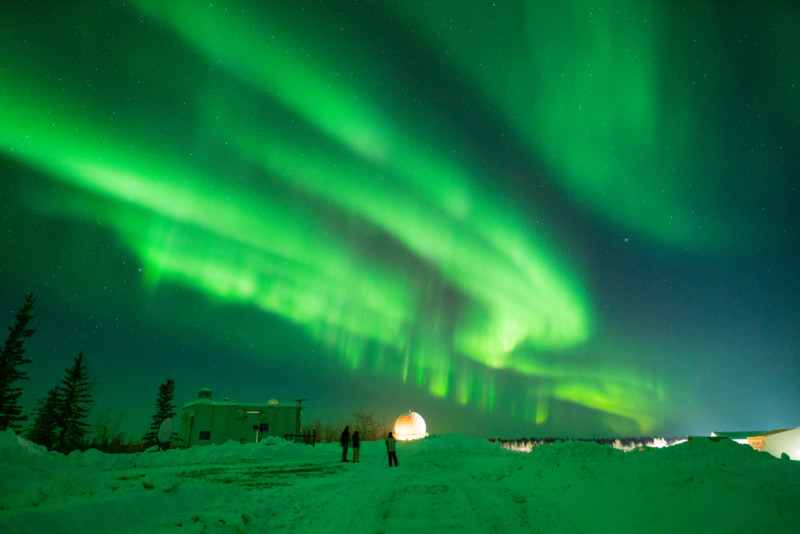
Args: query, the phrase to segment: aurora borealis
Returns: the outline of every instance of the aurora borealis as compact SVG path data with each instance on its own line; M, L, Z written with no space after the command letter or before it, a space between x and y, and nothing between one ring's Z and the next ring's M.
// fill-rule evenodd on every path
M74 355L83 350L98 381L96 414L147 424L158 384L173 376L178 404L191 401L201 387L243 402L308 398L305 418L344 422L357 410L389 420L411 408L425 417L430 431L478 435L627 435L796 426L800 299L797 227L800 124L800 12L788 2L752 10L702 1L690 7L662 1L594 2L213 2L136 0L129 2L16 2L2 8L0 59L1 308L8 323L30 289L37 295L36 334L28 345L30 382L24 400L31 405L56 383Z

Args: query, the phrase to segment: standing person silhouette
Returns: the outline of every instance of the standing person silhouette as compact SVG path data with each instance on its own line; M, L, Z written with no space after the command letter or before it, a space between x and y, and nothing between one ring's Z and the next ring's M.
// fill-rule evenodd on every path
M341 445L342 449L342 462L347 462L347 453L350 440L349 426L346 426L341 435L340 440Z
M398 462L396 454L396 439L393 437L392 432L389 432L386 441L386 445L389 464L389 467L391 467L393 461L395 466L398 466Z
M357 430L353 432L352 437L353 459L353 463L357 463L359 461L360 451L360 440L359 433Z

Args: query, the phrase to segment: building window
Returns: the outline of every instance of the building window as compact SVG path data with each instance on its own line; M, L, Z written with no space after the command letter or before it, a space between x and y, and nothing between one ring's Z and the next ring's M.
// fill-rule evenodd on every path
M210 431L205 430L207 431L199 431L199 439L202 440L210 440Z

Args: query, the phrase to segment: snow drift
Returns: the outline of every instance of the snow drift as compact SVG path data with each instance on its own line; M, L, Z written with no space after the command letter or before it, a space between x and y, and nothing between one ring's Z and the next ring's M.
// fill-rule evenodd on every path
M88 451L65 455L47 451L7 431L0 434L0 532L29 533L127 532L244 533L279 532L426 532L443 531L484 532L695 532L796 531L800 524L800 465L729 441L698 440L660 449L626 452L592 442L559 442L534 448L530 453L513 452L491 442L454 435L435 435L416 441L398 443L399 468L388 469L382 442L363 442L360 463L342 463L338 444L300 445L273 438L262 444L227 444L168 451L117 455Z

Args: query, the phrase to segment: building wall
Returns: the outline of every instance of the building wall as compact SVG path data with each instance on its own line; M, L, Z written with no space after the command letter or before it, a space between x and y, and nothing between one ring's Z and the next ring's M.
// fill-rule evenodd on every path
M740 432L714 432L711 436L722 436L743 444L748 444L757 450L768 453L779 458L784 454L788 455L791 460L800 460L800 428L791 428L778 430L764 431Z
M185 446L212 444L221 444L231 440L243 443L254 443L268 436L285 437L297 433L300 415L300 407L269 404L257 404L247 405L236 403L217 403L207 400L200 400L184 406L181 413L180 438Z
M765 437L765 445L760 449L780 458L782 454L787 454L791 460L800 460L800 428L796 428L774 433L768 433Z

